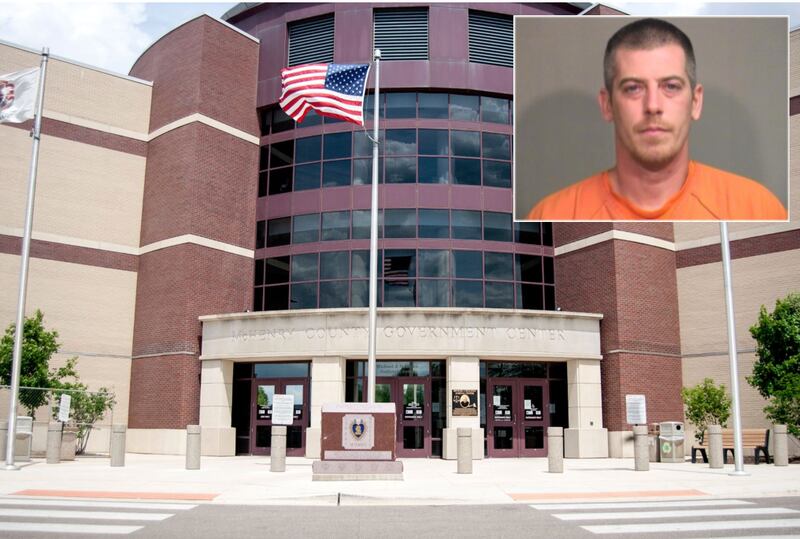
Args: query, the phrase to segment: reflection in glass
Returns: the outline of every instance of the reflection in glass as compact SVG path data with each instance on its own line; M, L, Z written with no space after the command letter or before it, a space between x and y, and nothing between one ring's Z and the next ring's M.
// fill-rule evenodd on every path
M386 279L384 282L384 299L383 304L387 307L413 307L416 305L415 296L415 279L403 280L392 280Z
M476 239L480 240L482 238L481 221L481 212L472 210L452 210L451 214L452 224L452 239Z
M449 158L418 157L419 177L419 183L445 184L449 183Z
M351 252L351 278L369 278L369 250L355 250Z
M352 132L342 132L338 133L328 134L324 135L324 149L323 151L324 159L334 159L351 157L352 137Z
M479 111L479 96L450 94L450 119L460 121L478 121Z
M538 426L526 426L524 429L525 449L544 449L544 427Z
M444 119L448 119L448 94L442 93L419 93L419 118Z
M419 155L440 155L445 156L449 154L449 148L448 131L444 129L419 129Z
M424 449L424 427L420 426L403 426L403 449Z
M311 164L299 165L295 167L294 191L299 191L303 190L316 189L320 187L320 163L313 163Z
M449 238L449 211L437 209L419 209L419 238Z
M291 267L291 278L293 282L315 280L318 278L318 253L309 253L292 256Z
M419 275L425 277L449 277L449 260L450 258L448 250L429 250L421 249L418 251L419 261Z
M474 278L479 279L483 277L483 263L481 251L476 251L452 250L453 270L453 275L458 278Z
M321 136L308 137L300 138L296 140L296 163L304 163L312 161L319 161L321 158Z
M407 93L403 92L386 93L386 118L416 118L416 93L412 92Z
M369 282L366 280L355 280L351 282L351 291L350 306L355 308L358 307L369 307ZM381 306L381 300L380 295L378 292L377 306Z
M486 279L499 280L513 280L513 255L510 253L484 252L484 270Z
M472 281L454 280L453 285L454 306L469 308L483 307L483 281Z
M319 214L313 213L315 214L298 215L293 218L293 243L315 242L319 240Z
M481 160L477 159L452 159L452 178L454 184L467 185L481 185Z
M489 160L483 160L483 185L490 187L511 188L511 166L510 162L493 161Z
M373 148L373 144L364 131L358 131L353 133L353 143L354 147L353 151L353 155L357 157L368 157L372 156Z
M323 179L322 183L323 187L330 187L350 185L351 181L351 162L348 158L344 160L332 161L323 162Z
M443 279L418 279L419 295L418 306L423 307L447 307L451 304L449 300L450 294L450 281Z
M386 183L416 183L416 166L417 162L416 158L410 157L387 157L385 160L385 179Z
M484 212L484 239L488 241L499 241L508 242L512 241L512 217L510 213L488 212Z
M531 255L517 254L515 256L515 260L517 280L529 282L542 282L542 257L537 255Z
M337 212L327 212L322 214L322 241L339 240L344 240L349 239L350 227L350 211L339 211Z
M309 363L301 362L303 363L258 363L254 365L254 378L304 378L309 376Z
M375 383L375 403L385 403L392 402L391 395L390 384Z
M319 308L341 308L348 307L349 291L348 286L349 282L345 280L339 280L335 281L324 281L320 282L320 289L319 293L320 297Z
M384 233L386 238L412 238L416 237L416 209L388 209L384 211Z
M510 136L508 135L485 132L481 133L482 139L482 156L485 158L509 160L511 159L511 149Z
M522 243L539 245L537 244L541 244L540 223L538 222L519 222L515 224L515 241Z
M491 282L486 282L485 287L485 306L488 308L510 308L513 306L514 296L514 288L513 283Z
M481 121L508 124L509 122L509 101L506 99L482 96L481 99Z
M315 282L310 283L292 284L291 289L290 309L312 309L317 307L317 283Z
M337 251L335 252L326 252L320 253L320 279L346 279L349 274L349 260L350 256L348 251Z
M480 157L480 133L476 131L463 131L453 130L451 133L451 147L452 155L456 156L471 157Z
M385 155L413 155L417 153L417 137L415 129L390 129L386 131L385 145Z

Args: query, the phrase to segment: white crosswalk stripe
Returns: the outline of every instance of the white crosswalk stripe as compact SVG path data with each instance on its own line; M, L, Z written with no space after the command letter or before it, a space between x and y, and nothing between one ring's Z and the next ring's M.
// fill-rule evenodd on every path
M72 534L83 536L102 534L112 534L125 535L143 529L146 523L163 521L173 516L178 511L185 511L197 507L197 504L183 503L88 500L0 497L0 534L28 532L51 533L55 535ZM77 519L85 521L81 523L69 522ZM105 523L112 520L119 523ZM103 523L92 523L99 520Z
M535 509L550 512L552 516L561 520L582 523L581 528L595 534L644 534L689 533L701 535L708 532L730 530L776 531L780 534L773 537L800 537L800 510L780 507L759 507L754 502L742 500L689 500L683 501L611 502L595 503L558 503L529 505ZM628 523L633 520L649 520L652 522Z

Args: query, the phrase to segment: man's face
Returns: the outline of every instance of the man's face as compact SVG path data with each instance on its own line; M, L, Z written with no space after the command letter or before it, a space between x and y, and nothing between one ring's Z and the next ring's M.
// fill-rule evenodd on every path
M639 50L620 48L615 52L616 69L611 96L604 87L599 96L601 112L605 120L614 123L618 159L629 159L649 170L659 170L684 151L688 159L688 139L691 121L699 119L702 107L702 86L697 84L692 92L685 67L685 53L678 44L669 44L651 49Z

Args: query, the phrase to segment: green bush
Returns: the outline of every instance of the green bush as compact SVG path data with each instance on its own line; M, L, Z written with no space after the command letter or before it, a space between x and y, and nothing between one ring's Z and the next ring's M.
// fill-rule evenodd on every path
M705 378L702 383L690 388L681 388L681 396L686 408L686 419L696 427L695 437L698 442L702 441L708 425L716 424L725 427L730 414L731 404L731 399L727 396L724 385L716 386L712 378Z

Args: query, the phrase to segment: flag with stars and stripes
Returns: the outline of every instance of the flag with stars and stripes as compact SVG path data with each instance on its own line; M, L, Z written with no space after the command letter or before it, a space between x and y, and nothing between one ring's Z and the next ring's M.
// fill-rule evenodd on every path
M307 64L283 69L281 73L282 85L282 94L280 100L280 107L298 123L302 121L309 110L314 110L318 114L336 118L364 126L363 103L369 64Z

